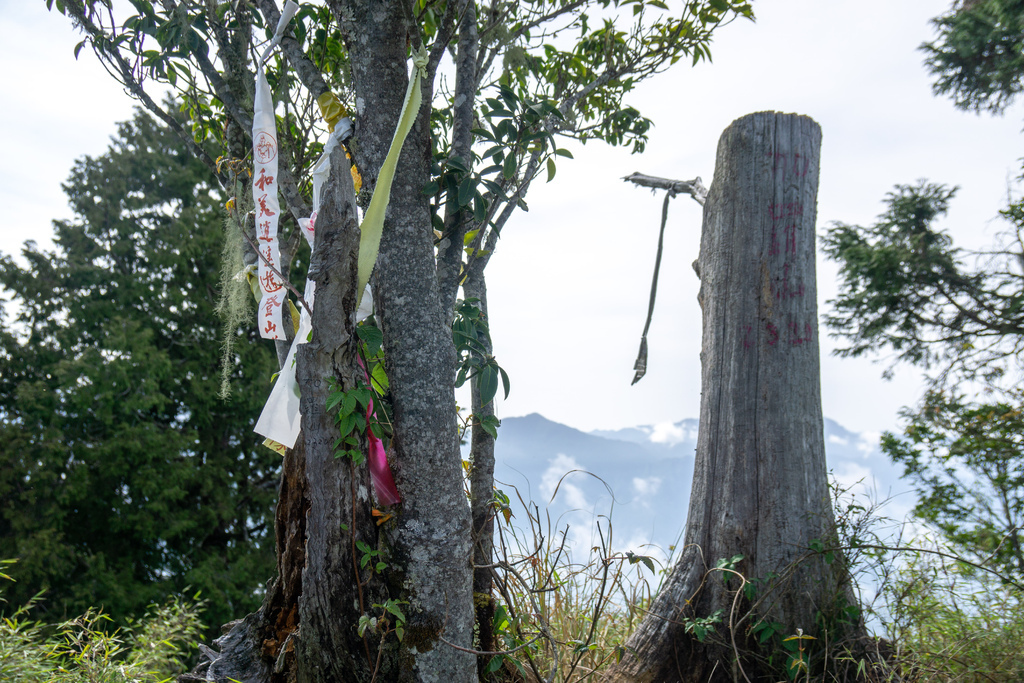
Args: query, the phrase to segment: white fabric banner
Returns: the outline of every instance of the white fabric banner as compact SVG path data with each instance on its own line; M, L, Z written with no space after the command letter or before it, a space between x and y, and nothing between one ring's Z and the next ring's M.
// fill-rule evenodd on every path
M287 293L281 280L274 272L280 265L278 237L278 226L280 207L278 196L278 148L273 101L264 71L260 66L256 79L255 110L253 122L253 159L254 163L253 196L255 207L257 244L259 249L258 266L258 277L262 295L257 311L257 323L261 338L284 339L286 334L283 324L283 312Z
M291 1L286 4L271 42L263 53L256 76L252 138L253 144L253 195L256 218L256 231L258 250L258 278L262 295L257 310L257 324L261 338L286 339L283 317L287 292L282 281L274 271L280 268L278 233L280 206L278 195L278 146L274 104L263 66L270 53L280 40L285 28L298 9L298 5Z

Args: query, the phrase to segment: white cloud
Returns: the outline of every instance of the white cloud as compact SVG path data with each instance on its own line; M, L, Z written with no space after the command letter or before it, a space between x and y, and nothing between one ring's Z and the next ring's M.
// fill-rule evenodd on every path
M635 477L632 481L634 491L639 496L652 496L656 494L659 489L662 482L662 478L653 476L645 478Z
M861 495L866 495L872 492L876 486L876 480L871 470L861 465L850 462L845 462L840 464L838 468L833 471L834 477L842 489Z
M829 443L845 446L849 445L849 440L846 438L840 437L834 434L829 434L828 439Z
M565 505L571 509L589 509L590 506L582 489L571 481L577 474L566 474L574 470L582 469L577 461L573 458L564 454L558 454L549 464L548 468L543 473L540 487L543 496L552 502L557 490L557 499L559 503Z
M860 435L856 448L863 453L864 457L867 457L877 448L881 438L881 432L873 431L863 431Z
M674 445L683 441L686 439L686 431L682 426L674 424L670 422L662 422L654 425L651 432L650 440L655 443L659 443L669 445Z

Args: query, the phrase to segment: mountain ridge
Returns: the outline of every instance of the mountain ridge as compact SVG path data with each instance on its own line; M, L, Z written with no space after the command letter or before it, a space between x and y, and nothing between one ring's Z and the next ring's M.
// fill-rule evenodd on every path
M595 522L608 518L615 529L616 550L631 550L665 556L678 540L685 521L692 478L698 421L689 417L677 422L586 432L548 419L539 413L503 418L495 446L495 487L516 489L518 496L506 491L512 500L516 521L525 522L526 510L517 500L534 501L545 517L569 526L570 543L579 548L589 548L596 540ZM830 471L840 486L851 490L862 498L879 498L879 491L899 496L897 504L886 512L891 516L902 516L913 504L913 496L904 495L910 488L899 480L900 473L879 450L875 436L855 433L826 417L824 424L825 447Z

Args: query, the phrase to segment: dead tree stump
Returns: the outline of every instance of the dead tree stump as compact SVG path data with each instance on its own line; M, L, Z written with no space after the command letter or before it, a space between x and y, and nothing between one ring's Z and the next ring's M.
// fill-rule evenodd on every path
M651 681L770 680L788 664L784 661L768 664L757 655L758 623L778 622L777 641L798 632L819 636L819 623L850 598L843 563L810 550L820 542L830 544L835 531L828 491L821 405L815 271L815 226L821 132L816 122L804 116L763 112L745 116L729 126L720 139L714 176L706 203L698 264L703 324L700 427L684 549L649 612L628 643L632 651L610 675L611 680ZM744 580L756 583L756 593L737 592ZM702 641L694 637L699 623L710 627ZM727 572L715 566L739 556Z

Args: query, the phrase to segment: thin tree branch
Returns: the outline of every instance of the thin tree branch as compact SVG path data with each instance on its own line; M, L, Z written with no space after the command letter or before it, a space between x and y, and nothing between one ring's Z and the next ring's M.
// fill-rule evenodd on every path
M456 10L458 6L460 12L465 8L466 0L459 2L448 2L438 26L437 33L428 58L427 71L428 79L432 81L444 52L455 33L457 24L456 17Z
M651 176L636 172L622 179L640 186L656 189L663 189L675 194L688 193L701 205L705 204L708 191L699 176L692 180L688 181L673 180Z
M475 111L476 83L478 43L476 6L474 0L461 0L458 49L456 60L456 79L453 97L453 124L451 156L459 158L468 169L472 170L472 147L474 140L472 130ZM442 297L442 307L449 325L453 316L454 303L458 292L460 271L462 267L463 239L468 227L468 212L450 197L446 203L444 223L444 235L440 244L437 262L437 275Z
M227 179L219 173L215 161L194 139L172 115L154 101L142 87L140 82L135 80L132 68L116 48L107 46L107 39L101 28L96 26L86 15L84 6L81 0L66 0L65 7L78 24L90 37L96 53L102 63L109 59L111 66L115 67L118 74L114 74L118 81L129 90L130 94L138 100L150 111L171 128L201 162L213 172L223 187L227 188Z

